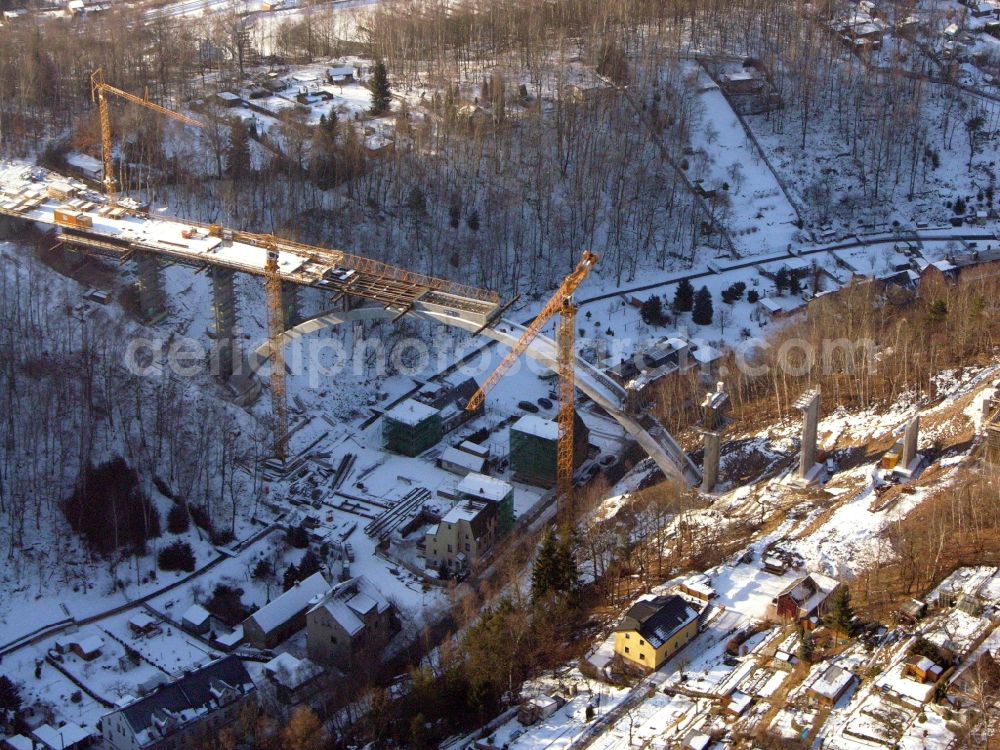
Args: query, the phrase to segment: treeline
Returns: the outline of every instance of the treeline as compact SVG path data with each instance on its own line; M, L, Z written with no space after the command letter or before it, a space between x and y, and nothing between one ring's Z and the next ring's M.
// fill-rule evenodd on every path
M886 405L907 397L915 402L935 399L940 373L992 361L1000 339L1000 276L990 264L966 269L955 284L925 278L918 294L868 281L857 283L812 300L804 320L785 323L761 345L753 345L730 355L723 364L729 374L722 377L731 398L732 414L743 429L766 425L791 414L793 402L805 391L820 386L825 405L837 404L854 411ZM653 400L664 422L679 429L699 419L702 386L693 372L690 377L660 384Z
M920 597L958 566L1000 565L1000 478L996 469L1000 456L992 456L993 463L971 464L959 469L954 477L929 491L930 496L904 518L889 527L887 537L891 552L859 576L853 588L870 614L888 619L901 603L912 597Z

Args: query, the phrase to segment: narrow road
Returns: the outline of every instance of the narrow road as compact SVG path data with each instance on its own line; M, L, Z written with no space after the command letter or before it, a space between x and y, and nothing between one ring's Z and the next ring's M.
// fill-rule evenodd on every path
M49 638L71 626L76 628L103 620L142 605L203 575L224 561L230 559L227 555L221 554L190 574L162 588L120 605L79 619L62 620L33 633L0 647L0 658ZM249 547L280 528L277 524L271 524L240 544L241 550Z

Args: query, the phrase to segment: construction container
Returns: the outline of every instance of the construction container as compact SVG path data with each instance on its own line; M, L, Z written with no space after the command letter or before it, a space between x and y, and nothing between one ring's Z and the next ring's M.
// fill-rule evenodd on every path
M884 454L880 462L880 467L885 470L890 471L896 468L902 458L903 446L901 442L897 442L889 451Z
M75 228L82 228L89 229L93 227L93 221L91 215L76 211L68 211L64 209L54 209L54 220L57 225Z
M412 399L407 399L386 412L383 421L383 444L387 450L407 456L416 456L437 444L443 435L442 423L440 410Z
M63 201L73 197L76 193L76 189L68 183L64 182L54 182L47 185L47 196L52 199Z

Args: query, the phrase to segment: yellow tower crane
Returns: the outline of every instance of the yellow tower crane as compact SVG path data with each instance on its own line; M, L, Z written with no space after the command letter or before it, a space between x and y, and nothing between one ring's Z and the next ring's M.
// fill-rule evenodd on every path
M574 391L575 387L574 368L575 319L577 308L573 300L573 294L598 261L598 255L586 250L577 266L564 280L557 291L541 310L494 372L486 379L470 400L466 407L468 411L477 411L483 404L486 396L527 349L552 317L558 313L560 317L557 333L557 365L559 381L558 439L557 446L557 496L560 512L565 513L572 510L572 482L574 466Z
M265 284L271 359L270 384L272 403L272 412L275 420L274 447L276 456L281 462L286 458L288 437L288 424L285 379L285 367L283 350L284 316L282 300L282 283L278 265L279 255L276 244L272 238L264 242L267 252L265 271Z
M115 187L110 116L107 100L107 95L113 95L123 100L146 108L179 122L201 129L206 127L205 123L182 114L175 112L148 100L148 92L143 98L117 88L105 82L102 69L98 69L91 74L92 99L98 103L102 142L103 183L109 199L113 198Z

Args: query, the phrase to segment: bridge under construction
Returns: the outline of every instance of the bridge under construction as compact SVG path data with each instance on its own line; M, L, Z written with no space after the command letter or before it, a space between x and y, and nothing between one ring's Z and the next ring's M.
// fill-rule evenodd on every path
M297 329L297 287L312 287L330 292L336 300L353 296L376 304L355 312L371 319L395 320L406 315L437 322L512 345L518 340L500 329L514 330L516 325L501 318L504 308L497 293L421 274L337 250L303 244L270 235L252 233L175 218L161 217L111 201L85 184L34 166L0 164L0 235L20 223L32 222L55 227L60 242L85 252L135 264L141 312L150 321L165 315L168 303L161 270L165 262L180 263L208 273L212 279L216 342L232 341L238 318L233 274L241 273L281 280L284 325L298 334L338 322L325 315L313 329L306 322ZM625 390L577 356L575 361L576 385L621 424L651 456L666 476L694 485L700 473L669 433L647 415L641 418L627 413ZM556 345L550 338L539 337L525 353L557 371ZM239 353L232 348L220 352L221 373L224 377L237 370ZM275 357L272 345L263 354Z

